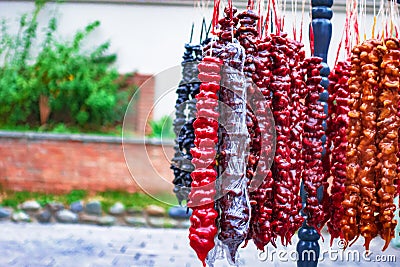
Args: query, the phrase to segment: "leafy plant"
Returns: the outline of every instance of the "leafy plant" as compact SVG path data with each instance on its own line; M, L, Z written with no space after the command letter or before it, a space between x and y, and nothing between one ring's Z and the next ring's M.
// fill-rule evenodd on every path
M119 92L118 72L112 67L116 60L116 55L107 53L111 43L106 42L96 46L89 50L83 49L86 38L100 26L100 22L96 21L87 25L83 30L77 31L71 40L64 41L57 38L58 22L55 14L50 18L45 29L46 34L37 54L33 54L38 28L37 16L48 1L44 0L37 0L34 11L30 15L26 14L20 17L19 29L16 34L10 34L6 20L1 21L0 56L4 63L0 68L0 125L39 125L39 98L46 98L50 111L49 124L70 126L75 125L83 129L98 129L106 125L111 125L122 120L123 116L121 107L126 107L129 99L127 91ZM60 128L55 131L65 129Z
M84 190L72 190L69 194L65 195L65 200L67 204L70 204L76 201L78 201L84 199L88 194L88 192Z
M173 121L171 117L166 115L157 120L153 120L149 122L149 124L151 128L151 132L150 137L161 138L165 138L169 139L174 137L173 128Z
M53 128L52 132L57 133L71 133L71 131L64 125L66 124L60 123L58 124Z

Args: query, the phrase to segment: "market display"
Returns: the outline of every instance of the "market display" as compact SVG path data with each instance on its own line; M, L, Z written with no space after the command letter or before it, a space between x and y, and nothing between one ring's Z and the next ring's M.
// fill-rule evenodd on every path
M324 90L321 84L322 58L306 55L303 43L296 38L296 29L293 29L293 38L283 31L284 19L277 12L278 5L273 0L267 1L267 10L261 10L261 1L249 1L246 10L238 12L229 0L226 7L221 8L221 1L215 0L211 26L212 40L202 47L202 53L185 53L184 62L189 61L196 64L183 65L183 79L177 91L175 132L178 137L174 161L175 189L179 202L187 200L187 206L193 209L189 234L190 244L205 267L212 264L223 255L231 265L239 265L239 249L251 240L260 251L270 244L276 247L278 238L284 246L291 244L292 238L304 223L318 232L326 225L332 241L337 238L344 240L345 247L351 246L361 235L364 239L365 250L369 250L371 241L379 236L385 241L384 251L394 236L397 223L394 219L396 209L394 198L399 192L400 159L399 140L400 118L400 44L394 27L383 31L378 38L360 40L358 29L357 12L347 12L345 45L346 59L336 62L329 76L328 115L319 96ZM186 113L179 105L186 101L192 101ZM304 186L305 204L300 195L301 182ZM351 36L348 30L355 26L356 35ZM351 1L347 8L355 7L356 1ZM274 23L274 30L267 24Z

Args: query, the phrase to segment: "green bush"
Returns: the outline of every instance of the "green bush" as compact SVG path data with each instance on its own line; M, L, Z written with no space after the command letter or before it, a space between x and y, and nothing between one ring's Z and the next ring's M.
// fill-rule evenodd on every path
M171 139L174 137L173 126L173 121L171 117L166 115L157 120L153 120L149 122L149 124L151 128L151 132L150 137L159 138Z
M7 22L3 20L1 25L0 56L4 63L0 68L0 125L25 125L36 126L40 125L40 119L39 100L41 96L47 98L50 111L48 123L52 125L64 124L70 126L77 126L83 129L96 129L122 121L123 113L121 107L126 107L128 100L126 91L119 92L119 76L113 65L116 60L116 55L106 53L111 43L107 42L86 51L83 47L86 37L100 26L100 22L96 21L86 26L83 30L77 31L72 40L63 41L56 37L57 27L57 19L55 15L50 18L45 28L46 36L40 45L38 54L34 54L32 48L36 42L38 29L37 17L47 0L36 1L36 8L31 15L24 14L20 19L18 32L14 35L9 32Z

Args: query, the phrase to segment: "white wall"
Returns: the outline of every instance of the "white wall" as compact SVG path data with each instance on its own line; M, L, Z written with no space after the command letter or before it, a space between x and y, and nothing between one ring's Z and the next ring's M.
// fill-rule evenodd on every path
M201 20L204 14L209 19L212 14L212 9L202 10L197 8L185 6L166 6L122 4L65 3L57 8L59 15L59 31L62 36L71 36L78 29L95 20L101 20L101 28L91 36L90 42L100 42L111 40L111 52L116 52L118 56L117 68L123 73L133 71L154 74L164 72L156 80L156 97L157 99L179 82L180 76L179 68L173 68L179 66L184 48L184 43L188 42L192 21L196 23L195 41L199 38L199 33ZM33 3L27 2L0 1L0 18L6 17L17 25L17 18L23 13L33 9ZM333 20L333 35L329 57L329 63L332 67L345 20L345 14L341 12L335 12ZM155 108L155 117L159 118L164 114L172 112L175 96L171 91ZM286 17L286 25L290 33L294 17L297 17L298 25L301 19L300 13L294 16L289 11ZM40 21L46 22L51 11L55 9L55 5L49 4L45 11L41 14ZM310 20L306 13L303 28L304 38L308 38L308 24ZM367 23L372 24L372 17L368 16ZM307 50L309 46L307 40L303 40L306 44Z

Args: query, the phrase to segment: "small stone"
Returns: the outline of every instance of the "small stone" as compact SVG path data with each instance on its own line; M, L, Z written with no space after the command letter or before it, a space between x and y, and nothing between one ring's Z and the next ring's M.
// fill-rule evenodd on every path
M136 207L129 207L131 208L127 208L126 212L130 215L142 215L143 213L143 209Z
M100 202L98 201L91 201L87 203L85 207L85 212L92 215L101 215L102 213L102 206Z
M181 222L180 223L178 226L179 228L183 228L186 229L191 227L191 222L189 220L185 220Z
M78 221L78 216L74 213L68 210L63 210L56 212L56 218L58 222L65 223L77 223Z
M53 212L53 213L64 209L64 205L62 203L58 202L51 202L53 203L48 203L46 206L46 207L49 211Z
M24 201L26 202L22 203L21 208L22 210L27 211L36 211L40 209L41 207L39 203L37 201L33 200L28 200L30 201Z
M83 201L74 201L76 202L72 202L70 206L70 210L75 213L79 213L83 211Z
M24 212L22 211L17 211L12 214L12 221L17 222L30 222L30 216Z
M111 216L104 216L99 219L99 225L106 226L110 226L114 225L116 221L115 217Z
M125 212L125 208L124 204L123 204L120 202L116 202L111 208L110 206L109 212L110 214L115 215L121 215Z
M147 215L155 217L161 217L165 216L166 212L165 209L159 206L155 205L150 205L145 208L145 213L146 211Z
M184 220L189 219L192 213L192 210L185 207L177 206L173 206L175 207L171 207L168 212L169 217L179 220Z
M37 221L41 223L49 223L51 219L51 217L52 215L50 211L46 209L46 210L43 211L36 216Z
M172 228L176 226L174 223L174 221L163 217L152 217L148 218L148 223L151 227L158 228Z
M84 214L84 213L79 216L79 218L80 222L84 223L95 224L99 223L99 221L100 217L96 215L92 215Z
M137 227L143 227L147 225L146 220L142 217L127 216L126 218L125 216L125 222L129 225Z
M4 208L0 208L0 219L7 219L11 216L12 212L13 211Z

